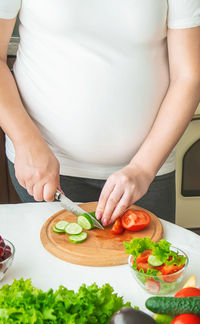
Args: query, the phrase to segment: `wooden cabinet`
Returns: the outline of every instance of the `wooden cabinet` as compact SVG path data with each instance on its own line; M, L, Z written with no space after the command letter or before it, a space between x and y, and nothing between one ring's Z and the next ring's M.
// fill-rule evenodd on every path
M21 201L20 200L13 186L9 175L7 163L7 159L5 153L5 135L1 128L0 129L0 203L18 203Z
M5 153L5 135L2 129L0 127L0 203L17 203L21 202L13 186L9 175L7 163L7 159ZM12 67L14 60L14 58L8 58L8 63L9 67Z

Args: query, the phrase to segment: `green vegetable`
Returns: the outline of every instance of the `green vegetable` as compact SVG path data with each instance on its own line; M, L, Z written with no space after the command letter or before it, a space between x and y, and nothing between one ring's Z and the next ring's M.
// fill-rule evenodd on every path
M47 293L32 286L30 279L25 280L21 279L13 281L12 285L4 285L0 290L0 324L40 324L44 323L59 324L93 324L97 323L102 324L107 324L114 313L123 307L129 307L132 305L128 302L124 303L122 297L118 297L117 293L113 293L113 289L108 283L99 288L94 282L91 286L82 285L77 293L62 286L61 285L55 293L51 288Z
M136 258L145 250L152 250L152 255L156 257L156 259L160 260L161 264L165 263L166 265L175 264L180 265L185 264L186 259L187 258L175 252L170 250L170 248L171 244L164 239L163 239L156 243L156 242L151 241L151 239L147 237L143 238L135 238L129 242L124 242L125 249L126 253L130 254Z
M68 238L70 242L75 243L80 243L86 240L87 236L87 233L86 232L82 232L82 233L75 235L70 235Z
M161 266L163 263L157 256L151 255L148 257L148 263L152 266Z
M88 230L89 230L93 228L93 224L92 219L86 214L85 214L78 216L77 221L77 222L83 229Z
M161 324L170 324L172 321L174 317L169 315L163 314L155 314L154 317L154 321L155 319L156 323Z
M190 313L198 315L200 315L200 297L178 297L180 298L172 297L159 297L155 296L157 297L151 297L147 299L145 304L148 309L155 313L161 314L176 315L186 313Z
M67 224L68 226L69 222L65 221L59 221L55 224L55 228L59 230L62 230L64 233L64 230Z
M153 249L155 243L149 238L147 237L143 238L135 238L129 242L123 242L125 247L126 253L132 255L137 258L144 250L151 249L149 250Z
M64 230L57 229L54 225L53 230L53 232L58 233L65 233Z
M77 235L75 234L80 234L82 232L82 228L79 224L75 223L69 223L65 228L65 232L68 234Z

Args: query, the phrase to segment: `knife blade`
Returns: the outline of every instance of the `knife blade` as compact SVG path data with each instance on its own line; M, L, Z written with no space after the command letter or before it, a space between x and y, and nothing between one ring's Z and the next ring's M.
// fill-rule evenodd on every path
M83 214L87 214L89 216L93 223L93 225L100 229L104 229L104 228L96 218L91 215L83 209L81 208L75 203L68 198L58 190L57 190L55 195L55 199L60 201L62 206L66 209L73 213L74 214L78 216Z

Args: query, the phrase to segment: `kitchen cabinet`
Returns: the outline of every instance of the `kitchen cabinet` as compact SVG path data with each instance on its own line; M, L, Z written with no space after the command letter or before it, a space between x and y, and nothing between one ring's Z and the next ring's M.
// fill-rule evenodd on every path
M4 149L5 143L5 135L2 129L0 129L0 204L5 203L18 203L21 201L20 200L12 184L9 174L7 164L7 159L5 153L5 147Z
M17 203L21 202L13 186L9 175L7 163L7 159L5 153L5 135L2 129L0 127L0 204L11 203ZM14 60L14 58L8 58L8 64L10 68L12 67Z

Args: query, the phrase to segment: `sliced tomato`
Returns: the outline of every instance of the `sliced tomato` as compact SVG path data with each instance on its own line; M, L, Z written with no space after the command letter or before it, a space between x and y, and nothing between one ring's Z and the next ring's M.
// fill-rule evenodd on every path
M186 314L182 314L177 316L172 320L171 324L200 324L200 317L193 314L184 313Z
M181 274L181 273L174 274L183 268L184 266L185 265L181 265L179 266L175 264L172 265L164 265L161 270L161 272L163 276L163 280L166 282L174 282L178 279ZM175 275L171 276L169 275L173 274Z
M138 272L140 269L144 269L143 270L146 274L147 270L148 269L153 269L155 268L151 266L147 263L139 263L138 262L137 267Z
M151 216L146 212L143 210L136 210L128 209L122 216L122 226L126 229L130 230L131 231L139 231L143 229L147 226L148 226L151 220Z
M148 278L147 280L146 278L145 287L149 292L152 292L156 293L160 291L160 283L152 278Z
M141 254L141 255L136 258L136 262L139 263L147 263L148 261L148 257L152 254L152 250L148 249L149 250L144 250Z
M121 234L124 230L124 226L123 228L121 218L117 218L115 222L112 227L111 232L114 234Z
M199 296L200 298L200 289L195 287L185 287L187 288L183 288L176 293L175 296L176 297L190 297L197 296L197 297Z

